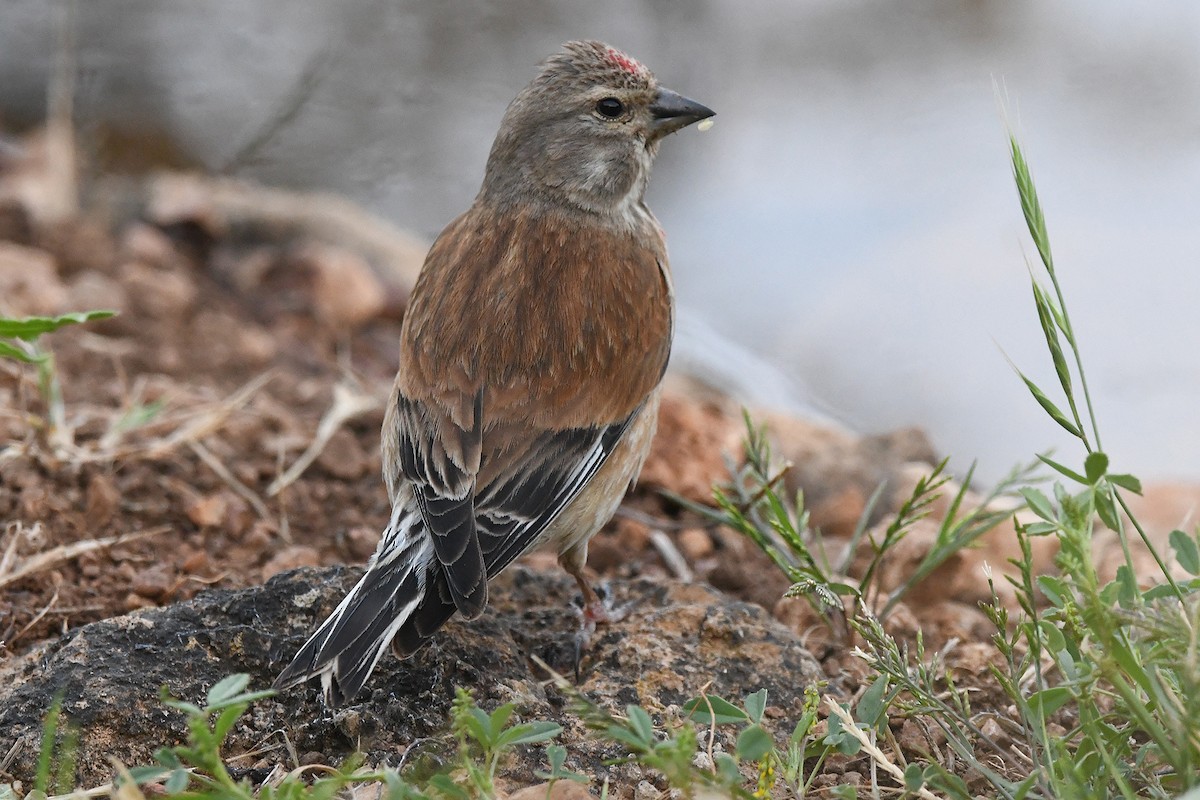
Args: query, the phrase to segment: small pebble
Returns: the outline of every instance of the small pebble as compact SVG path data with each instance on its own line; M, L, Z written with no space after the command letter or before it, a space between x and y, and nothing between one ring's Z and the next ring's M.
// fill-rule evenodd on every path
M142 223L134 223L124 231L120 244L125 255L160 268L166 268L176 265L180 258L170 238L158 228Z
M130 591L125 597L122 604L125 611L134 611L155 606L153 602Z
M713 542L707 531L699 528L690 528L682 531L678 534L677 543L679 548L688 560L693 563L712 554L714 550Z
M354 435L342 428L333 435L317 458L317 464L332 476L344 480L352 480L362 476L368 468L366 453Z
M163 568L151 568L139 572L134 576L131 586L133 592L142 597L153 600L161 600L166 598L170 593L173 582Z
M264 582L275 574L295 568L307 566L317 566L320 562L319 552L315 548L305 545L293 545L284 548L270 558L262 568L261 577Z
M189 505L186 511L188 518L200 528L215 527L224 521L227 509L227 502L221 494L213 494L198 499Z
M626 553L638 552L650 546L651 533L650 529L643 521L627 518L619 518L616 522L616 530L619 543Z
M192 308L199 293L196 283L187 273L180 271L168 271L154 268L137 261L131 261L122 266L120 279L135 307L135 311L155 319L169 319L186 318L187 311Z
M202 550L195 550L185 557L180 567L183 572L191 574L197 574L205 571L209 563L208 554Z
M387 297L386 290L367 260L361 254L345 249L328 245L310 244L299 255L300 264L307 269L312 278L311 303L317 317L335 330L343 330L359 326L378 315L384 308Z
M241 361L248 366L262 366L275 357L277 350L277 344L275 338L267 331L257 326L251 326L244 323L237 333L236 348Z
M240 540L257 520L257 516L246 500L230 492L224 495L226 502L226 509L225 518L222 524L227 535L236 540Z
M269 523L263 520L259 520L254 523L249 532L244 538L244 542L247 547L256 552L268 551L272 549L273 539L273 526Z
M364 526L356 526L348 531L346 535L346 543L351 556L357 559L362 560L369 558L375 551L380 537L379 532L374 529Z
M1000 742L1007 739L1007 735L999 723L993 718L989 717L982 722L980 729L982 734L995 742Z
M656 787L648 781L643 780L638 783L634 790L634 800L657 800L660 793Z

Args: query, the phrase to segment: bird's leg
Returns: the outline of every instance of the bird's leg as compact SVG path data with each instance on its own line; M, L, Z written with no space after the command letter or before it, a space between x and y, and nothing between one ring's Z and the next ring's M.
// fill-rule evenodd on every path
M581 614L585 623L590 625L593 630L597 623L607 623L613 621L608 604L593 590L583 574L582 570L563 565L564 567L575 579L581 592L583 603Z
M598 624L605 624L619 621L624 618L628 611L627 607L613 608L607 598L602 598L591 586L583 573L587 555L587 541L561 552L558 560L561 567L575 579L582 595L581 624L575 638L575 678L579 682L579 668L583 653L587 648Z
M558 560L561 567L574 578L581 592L583 604L582 613L583 623L589 634L594 631L596 625L620 621L628 613L626 608L615 609L593 589L583 573L587 556L587 542L574 546L561 553Z

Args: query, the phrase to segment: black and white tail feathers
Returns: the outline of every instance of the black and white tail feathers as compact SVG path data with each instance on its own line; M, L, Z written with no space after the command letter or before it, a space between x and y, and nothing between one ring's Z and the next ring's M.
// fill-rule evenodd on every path
M365 575L301 649L273 685L280 690L319 676L328 705L341 706L354 698L394 639L396 653L404 657L416 651L458 610L477 617L486 602L486 581L532 547L604 464L644 406L640 406L622 422L602 427L547 431L534 439L502 478L495 480L478 494L471 490L473 518L468 541L482 562L477 570L448 569L446 564L462 565L464 549L447 548L452 539L437 541L428 529L426 519L460 519L462 502L433 509L417 488L407 487L394 499L392 518ZM457 530L458 523L444 527Z
M395 637L400 652L406 656L420 647L456 610L452 599L446 608L444 581L419 512L398 506L380 545L365 574L307 642L276 680L273 687L280 690L319 676L326 703L334 708L354 699Z

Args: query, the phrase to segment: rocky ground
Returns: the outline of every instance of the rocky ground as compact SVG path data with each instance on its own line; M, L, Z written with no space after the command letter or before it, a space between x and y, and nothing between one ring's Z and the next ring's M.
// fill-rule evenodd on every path
M96 181L79 211L76 186L53 171L53 142L34 137L0 165L0 313L13 317L109 307L117 317L55 332L43 342L53 353L63 403L48 402L32 367L0 360L0 782L29 781L42 717L56 691L82 730L78 780L93 785L108 779L111 756L143 764L154 747L180 738L183 718L164 713L157 699L160 684L190 700L227 673L245 671L264 687L353 577L371 553L388 511L377 450L383 398L396 369L399 325L424 245L334 198L300 196L223 180L176 174ZM663 494L703 503L741 457L741 410L718 391L674 374L662 408L657 439L639 487L592 545L589 566L634 608L628 619L601 633L583 662L580 688L610 708L633 702L667 713L711 682L711 690L734 697L767 686L774 716L793 720L805 685L819 678L846 700L860 690L861 667L845 645L816 626L802 601L781 599L789 583L753 545ZM335 761L358 747L380 762L395 762L409 745L442 729L454 685L472 686L483 706L516 699L523 715L567 724L574 768L611 780L623 797L645 777L600 764L604 757L563 714L563 701L530 656L561 667L575 621L569 588L548 554L534 554L499 583L488 615L470 625L456 624L411 663L385 659L363 704L334 715L320 709L310 688L260 704L230 743L261 767L290 758L277 731L285 731L294 756ZM867 437L763 411L780 460L789 460L788 492L801 489L831 555L844 546L877 486L886 487L870 522L882 526L939 457L919 430ZM986 695L987 672L974 644L991 632L976 604L988 596L982 565L1001 570L1015 547L1010 525L1002 525L974 550L957 555L913 592L891 619L894 634L910 639L921 629L930 648L960 642L946 662ZM1171 530L1198 501L1194 487L1151 487L1143 507L1156 534ZM896 586L930 548L944 500L888 560L883 587ZM829 782L854 781L855 764L832 762ZM534 781L531 766L517 763L507 777L515 786ZM1047 540L1038 562L1051 570L1053 551Z

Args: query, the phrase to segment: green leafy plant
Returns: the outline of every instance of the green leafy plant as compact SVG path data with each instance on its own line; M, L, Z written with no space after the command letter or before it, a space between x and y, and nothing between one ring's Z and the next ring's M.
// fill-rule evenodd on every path
M32 795L36 798L45 798L49 793L68 791L73 786L75 766L75 755L78 745L78 731L66 721L63 714L61 697L57 697L53 702L43 721L43 732ZM4 790L0 786L0 795Z
M219 790L234 796L249 796L249 786L234 781L226 768L220 749L227 734L253 701L274 695L270 690L247 692L249 675L237 674L223 679L209 689L204 707L171 697L164 686L161 696L163 704L187 714L189 738L185 745L161 749L154 754L160 766L149 768L149 772L134 772L134 777L138 779L166 774L165 790L169 793L180 793L193 781L210 790Z
M916 568L908 573L902 583L885 593L879 585L880 569L889 553L908 535L916 523L928 517L931 508L949 482L946 459L933 468L930 474L921 478L884 530L878 534L869 526L884 488L882 483L870 497L839 562L835 563L827 557L819 531L811 529L802 491L790 505L777 491L788 468L776 465L765 427L756 425L746 413L745 464L734 468L731 482L714 488L715 509L674 496L673 500L714 522L731 528L751 539L793 583L786 595L804 597L834 632L848 639L851 632L846 620L869 608L878 619L886 619L908 592L956 553L969 546L1012 514L997 500L1014 497L1035 471L1036 463L1014 469L971 508L963 507L975 468L970 469L949 504L949 509L939 522L935 541ZM857 581L846 580L853 559L865 542L871 556ZM841 598L849 598L849 611Z
M562 745L549 745L545 750L550 767L549 771L538 770L534 772L536 776L547 781L551 788L556 781L564 779L584 784L589 783L591 779L586 775L570 770L565 767L567 752Z
M560 725L545 721L535 721L508 725L516 709L513 704L501 705L489 714L476 706L470 691L458 687L452 709L451 727L459 743L460 760L465 779L466 787L445 774L435 776L429 783L448 797L465 799L475 796L494 797L496 771L504 755L517 746L546 742L558 736L563 731ZM565 755L564 751L558 766L560 772ZM568 777L566 772L557 777Z
M1040 520L1017 528L1024 554L1030 553L1030 536L1056 536L1060 547L1057 576L1034 576L1027 555L1017 563L1021 575L1013 581L1023 613L1010 634L1007 618L996 609L997 644L1011 664L1005 687L1016 703L1034 766L1032 787L1051 797L1098 789L1120 797L1166 797L1200 786L1200 663L1196 654L1200 632L1200 547L1195 536L1176 529L1167 539L1176 563L1191 578L1179 582L1158 548L1130 510L1123 492L1140 493L1140 482L1132 475L1112 471L1105 453L1078 343L1052 256L1044 214L1026 160L1016 139L1010 137L1013 172L1025 219L1050 286L1032 278L1035 307L1067 411L1023 373L1021 378L1045 413L1078 440L1084 452L1082 469L1072 469L1046 456L1040 458L1060 476L1050 497L1032 487L1023 491L1028 506ZM1102 582L1093 559L1096 520L1117 534L1124 560L1112 581ZM1157 566L1157 586L1141 589L1127 529L1131 526ZM1065 737L1050 732L1055 720L1066 729ZM1029 675L1024 685L1013 679Z
M546 721L513 722L516 706L507 703L488 713L478 707L469 691L459 688L451 708L449 732L457 744L454 756L425 778L388 768L372 769L363 766L361 756L352 756L338 768L321 765L298 766L271 781L254 785L231 766L223 751L226 738L254 702L274 695L274 691L248 691L249 676L237 673L212 686L201 705L173 697L164 689L160 701L186 716L187 742L155 751L153 765L129 768L117 763L114 784L86 791L89 795L108 794L128 800L162 797L192 800L328 800L355 786L380 785L387 800L462 800L497 797L496 773L513 749L548 742L562 733L559 725ZM776 796L778 787L791 787L796 797L803 796L833 745L821 744L817 725L819 696L815 686L807 691L803 716L785 747L779 747L766 719L767 692L759 691L745 697L740 707L709 693L686 703L683 716L657 724L648 710L629 704L621 716L607 712L564 680L558 684L585 725L604 741L618 745L627 753L606 763L634 763L663 775L671 786L690 798L705 789L718 789L730 796L743 798ZM56 703L46 717L33 798L45 798L52 790L62 793L52 800L63 800L79 791L74 786L74 755L77 741ZM562 779L585 784L592 778L567 768L567 748L553 743L546 747L548 770L535 770L536 776L552 784ZM739 726L731 754L716 753L707 769L697 759L700 748L696 724L709 728L708 753L712 756L715 729L732 724ZM0 798L15 797L12 787L0 785Z
M32 364L42 363L51 358L49 353L39 348L38 341L42 335L55 331L67 325L78 324L113 316L116 312L105 310L83 312L74 312L52 317L37 317L11 318L0 316L0 356Z
M746 459L742 467L730 463L731 479L728 484L714 487L715 508L695 503L676 495L670 495L674 501L715 523L727 526L752 540L793 583L790 593L804 596L832 629L845 633L842 597L860 595L857 587L836 577L838 573L820 548L820 540L812 534L802 492L796 495L794 504L789 506L777 491L788 469L775 464L765 427L755 425L748 413L743 412L747 433L744 447ZM882 491L878 489L867 504L872 509ZM865 532L866 525L864 521L857 536Z
M1037 459L1056 474L1049 492L1026 482L1033 466L1016 469L975 509L963 509L964 492L958 491L941 521L937 543L906 584L881 597L875 587L876 568L946 485L941 464L920 484L878 538L871 537L862 521L852 538L855 546L865 538L872 556L857 588L838 578L845 570L829 567L818 536L809 530L801 496L790 509L777 493L781 471L773 471L763 432L748 423L747 464L715 495L719 508L710 517L747 534L794 583L791 593L815 597L834 623L842 596L852 598L846 628L857 634L873 677L851 713L834 703L824 746L868 754L902 791L921 794L931 790L965 800L981 793L961 777L967 770L987 786L986 795L1004 798L1149 797L1200 796L1200 533L1174 530L1167 539L1172 566L1131 512L1124 495L1142 490L1137 477L1114 470L1102 444L1078 342L1053 260L1044 216L1024 154L1012 138L1011 160L1022 209L1048 283L1032 278L1034 304L1057 380L1060 400L1020 372L1020 378L1050 418L1079 441L1083 452L1078 468L1043 454ZM1015 720L973 707L971 693L956 684L942 654L927 652L919 633L912 652L887 633L882 620L909 587L1010 513L996 510L991 501L1002 495L1019 498L1032 515L1015 524L1021 554L1007 580L1015 590L1018 613L1011 613L994 590L984 609L995 628L991 674L1016 714ZM898 746L876 747L888 717L905 717L941 734L953 760L930 753L902 765ZM1116 533L1124 559L1111 580L1102 579L1094 562L1098 522ZM1052 536L1058 543L1057 574L1036 574L1032 540ZM1131 531L1158 568L1153 576L1137 574ZM725 720L739 715L721 706Z
M253 702L273 695L274 691L247 691L249 675L236 674L224 678L208 690L203 706L172 697L163 688L162 703L186 714L188 733L186 744L160 748L155 752L153 765L130 768L117 764L117 777L109 793L124 800L145 800L146 795L195 800L329 800L346 787L357 784L383 783L389 800L432 800L389 770L372 770L361 767L361 757L353 756L337 768L322 766L298 766L275 781L255 786L246 778L235 778L222 753L225 738Z
M361 767L361 756L353 756L338 768L324 768L315 779L299 766L274 785L253 786L232 776L221 750L225 737L254 701L274 695L273 691L246 691L250 677L241 673L224 679L210 689L202 706L174 698L163 692L163 703L187 714L188 740L185 744L157 750L154 765L126 770L126 778L132 785L161 784L161 792L173 797L254 799L326 800L350 784L383 783L389 800L458 800L496 797L495 775L505 755L517 747L548 741L561 733L561 726L542 720L509 725L516 708L508 703L489 713L478 708L469 692L459 689L452 707L450 728L458 743L457 758L444 769L422 780L408 780L392 769L373 770ZM550 779L588 780L564 768L565 752L561 747L550 751Z
M827 757L837 746L827 742L819 723L820 694L815 684L806 688L802 714L783 747L778 744L778 734L767 721L767 690L760 690L745 696L740 706L716 694L705 693L684 703L680 716L664 714L658 723L648 710L630 703L621 715L607 711L551 670L558 688L569 699L571 711L602 741L618 743L627 754L608 760L608 764L632 763L662 775L669 787L687 797L716 794L738 798L761 798L782 796L805 797ZM730 726L736 730L725 749L718 746L718 736Z
M842 744L834 725L824 737L817 734L819 695L816 685L806 689L803 713L793 729L785 747L779 748L764 719L767 697L766 689L745 696L741 708L717 695L706 694L688 701L682 708L688 719L702 728L708 728L708 749L720 775L735 784L741 773L740 762L752 765L756 774L753 797L770 797L779 783L797 797L803 797L809 790L827 756ZM723 753L711 755L717 728L729 725L738 727L733 756Z
M621 744L629 755L612 760L607 763L620 763L633 762L663 774L669 785L680 790L688 797L700 786L721 786L732 791L740 779L740 774L736 778L727 771L719 769L715 775L698 769L692 763L697 751L697 736L694 726L683 724L668 735L660 735L649 712L639 706L627 705L624 716L616 716L603 709L581 693L567 687L567 692L572 700L572 709L584 722L586 726L604 739Z
M62 392L52 353L41 345L40 338L65 326L84 323L113 316L116 312L105 310L69 313L53 317L36 317L14 318L0 316L0 356L37 366L39 391L46 408L46 428L49 435L62 427L64 416Z

